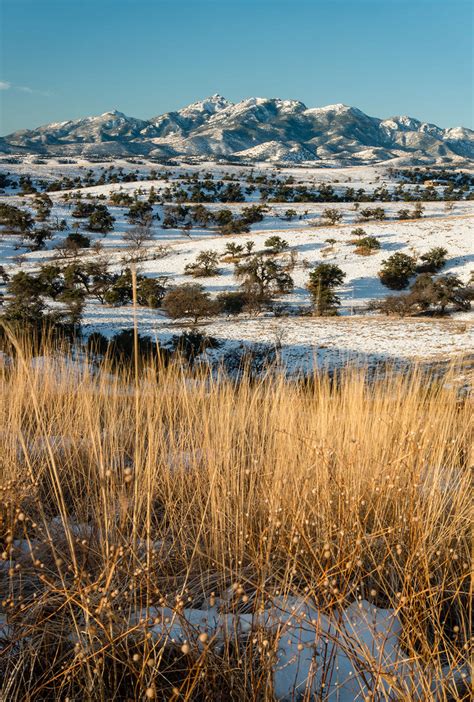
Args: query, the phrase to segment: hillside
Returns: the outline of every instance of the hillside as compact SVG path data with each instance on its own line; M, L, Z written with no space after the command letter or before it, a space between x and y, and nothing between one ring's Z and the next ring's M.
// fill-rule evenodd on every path
M132 260L137 260L140 274L169 288L196 282L216 301L223 292L238 295L242 284L236 265L245 261L245 247L250 244L253 254L284 268L291 274L292 289L274 292L271 305L234 314L212 314L200 323L199 328L219 341L219 349L208 351L214 360L252 348L280 349L282 362L292 371L308 370L314 365L343 365L349 360L357 364L414 359L433 360L472 350L472 312L450 310L451 318L390 318L374 313L371 304L397 292L382 284L379 274L385 260L397 253L417 260L439 246L447 251L439 276L455 276L467 285L471 279L473 258L469 235L472 210L471 176L466 173L444 174L452 179L453 191L441 185L420 189L406 174L426 179L430 171L395 171L385 166L341 169L289 168L279 171L268 165L259 168L225 167L207 163L203 171L201 166L155 168L151 163L131 168L125 161L117 161L113 168L98 164L87 170L83 163L29 163L8 164L11 184L2 201L36 214L37 195L20 195L13 183L29 174L35 187L50 188L49 236L39 250L28 238L1 228L0 253L5 273L11 278L18 272L35 274L48 263L66 267L72 260L83 265L106 260L109 276L119 276ZM107 304L88 295L83 309L82 328L85 337L97 332L109 338L122 329L131 328L136 317L140 332L168 346L175 335L189 328L190 320L172 320L163 309L140 305L136 312L128 302ZM321 263L339 266L345 278L336 291L340 302L337 318L311 316L311 296L307 286L311 272ZM105 205L113 220L110 232L91 232L86 216L77 217L76 206L83 201L90 207ZM150 203L150 231L143 245L134 243L138 225L130 221L130 206ZM243 229L224 230L216 221L224 214L235 223L254 208L259 216ZM188 270L204 251L214 259L215 271L194 278ZM72 233L81 230L88 248L69 251L63 248ZM374 240L377 248L368 252L359 248L360 236ZM273 254L268 247L270 237L282 239L282 250ZM382 219L369 219L374 204L383 209ZM8 281L0 285L8 305ZM326 215L335 212L340 219L333 225ZM414 274L405 286L405 295L415 280ZM421 205L421 216L415 218L415 205ZM197 221L197 212L205 219ZM57 230L55 222L64 224Z

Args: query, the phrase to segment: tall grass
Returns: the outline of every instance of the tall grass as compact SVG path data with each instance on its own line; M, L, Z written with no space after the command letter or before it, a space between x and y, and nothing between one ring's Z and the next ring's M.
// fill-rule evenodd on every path
M365 373L346 370L336 379L320 375L310 384L287 383L283 378L233 381L195 372L191 377L178 365L144 368L138 375L126 369L96 369L86 361L51 354L35 361L18 346L14 362L5 366L2 379L0 540L2 545L1 596L5 627L2 656L3 700L125 700L150 698L184 700L272 700L271 656L258 628L242 642L230 638L222 648L182 646L153 639L139 613L164 605L179 611L221 598L233 612L257 612L273 599L298 595L331 613L362 597L380 607L396 609L403 623L402 646L408 660L418 660L422 669L421 698L399 693L397 699L431 699L432 679L441 678L443 666L467 662L470 631L470 407L450 382L436 383L420 372L393 374L368 382Z

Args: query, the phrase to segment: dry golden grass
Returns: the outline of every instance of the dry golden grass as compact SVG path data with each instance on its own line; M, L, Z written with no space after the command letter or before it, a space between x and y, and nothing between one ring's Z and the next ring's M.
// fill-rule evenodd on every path
M386 374L382 380L369 382L362 372L345 371L336 381L324 375L306 385L269 378L256 382L187 374L178 366L144 369L141 373L97 371L85 361L50 355L35 363L19 348L14 363L4 368L1 392L1 476L0 534L4 566L0 571L2 610L8 621L2 659L2 700L129 700L150 698L184 700L272 700L270 661L258 633L238 645L231 640L218 652L209 646L204 652L152 640L144 622L132 623L132 615L153 606L196 606L233 588L229 606L235 611L256 611L275 596L301 595L328 613L362 597L382 607L394 607L403 619L403 650L425 669L421 697L397 695L397 699L431 699L430 686L445 664L467 662L470 631L470 403L459 398L453 385L430 382L422 373Z

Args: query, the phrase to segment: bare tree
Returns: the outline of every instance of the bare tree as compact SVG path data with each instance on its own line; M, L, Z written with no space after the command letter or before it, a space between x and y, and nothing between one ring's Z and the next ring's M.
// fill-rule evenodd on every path
M135 226L130 229L123 235L123 239L127 244L126 252L124 258L127 263L132 263L144 260L146 253L146 245L154 238L154 233L150 222L149 221L144 224L140 224Z

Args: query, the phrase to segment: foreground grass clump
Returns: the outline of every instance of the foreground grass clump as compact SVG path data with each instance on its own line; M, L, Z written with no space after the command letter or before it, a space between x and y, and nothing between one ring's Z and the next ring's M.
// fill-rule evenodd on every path
M367 671L357 658L356 671L363 679L368 670L386 686L373 685L371 700L431 700L461 699L462 692L446 679L445 668L466 666L469 657L470 579L469 402L460 398L448 378L442 385L416 372L369 381L363 372L343 372L337 379L321 376L309 384L288 383L281 379L231 381L186 373L179 367L141 369L140 374L95 369L86 362L46 354L38 363L19 350L13 362L5 367L2 382L2 426L0 533L3 560L0 569L1 605L1 697L10 700L141 700L272 700L278 638L286 632L265 632L260 615L271 605L302 600L331 617L355 601L366 600L378 607L394 609L402 622L401 646L405 659L417 667L417 687L387 677L367 651ZM249 633L229 629L223 636L189 631L186 640L156 635L157 611L186 626L185 610L217 607L227 615L254 614ZM329 683L319 689L295 692L294 698L324 700Z

